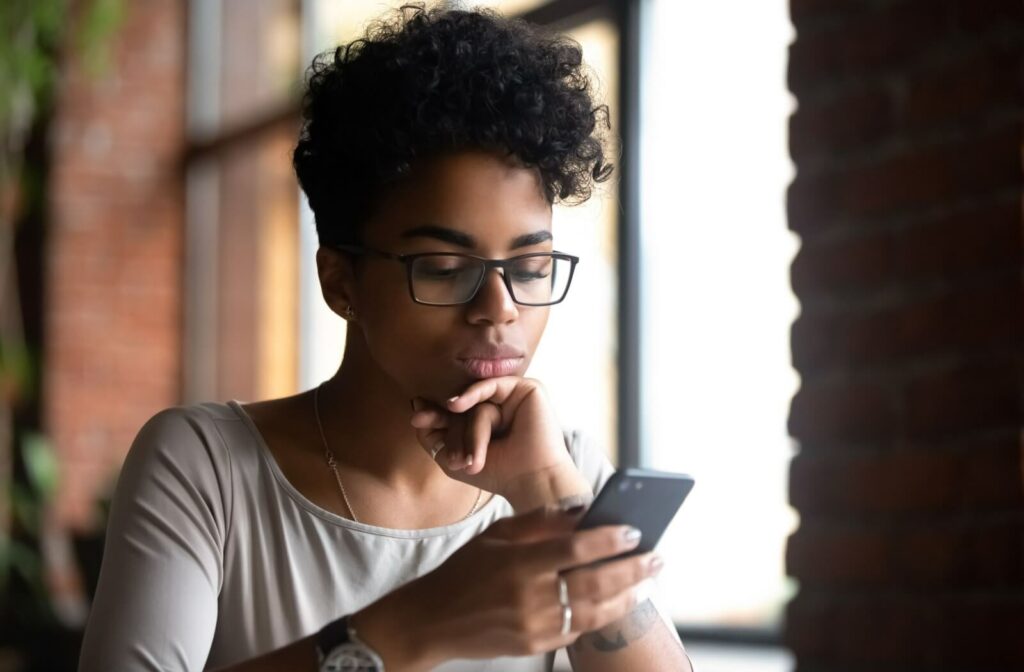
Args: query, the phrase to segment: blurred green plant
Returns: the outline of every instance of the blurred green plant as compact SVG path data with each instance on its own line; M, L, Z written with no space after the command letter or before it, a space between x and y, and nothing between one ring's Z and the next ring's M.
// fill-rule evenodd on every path
M44 507L51 499L57 487L58 475L58 466L55 454L44 435L32 432L24 435L20 443L20 455L28 482L13 481L10 492L13 517L22 530L39 530L43 523ZM46 593L40 566L35 550L30 543L14 538L0 537L0 595L5 592L11 573L18 573L39 599L45 599Z
M17 613L37 621L51 613L44 577L40 542L46 510L57 487L59 474L56 456L47 438L34 425L40 414L41 344L26 342L25 315L20 302L18 256L15 249L20 227L45 223L46 159L27 152L32 140L45 139L53 109L62 63L69 57L80 63L88 76L101 76L109 62L111 38L121 24L126 7L124 0L0 0L0 611L28 609L32 614ZM11 596L16 580L28 595Z

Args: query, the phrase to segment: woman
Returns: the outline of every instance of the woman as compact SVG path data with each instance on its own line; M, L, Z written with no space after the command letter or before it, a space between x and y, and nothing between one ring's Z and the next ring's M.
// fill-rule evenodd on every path
M111 515L105 559L80 661L81 670L484 670L547 670L558 647L567 646L576 670L684 670L690 668L675 631L639 592L661 567L652 553L592 566L637 545L637 532L620 526L573 532L582 510L613 469L601 452L560 429L540 383L524 377L552 306L565 297L576 259L552 250L551 207L556 200L580 201L610 172L597 132L605 111L594 105L575 42L533 33L526 25L488 13L407 8L354 44L318 58L312 68L294 167L316 217L320 244L317 262L324 299L348 323L345 356L335 376L310 392L255 404L205 404L161 412L142 428L124 464Z

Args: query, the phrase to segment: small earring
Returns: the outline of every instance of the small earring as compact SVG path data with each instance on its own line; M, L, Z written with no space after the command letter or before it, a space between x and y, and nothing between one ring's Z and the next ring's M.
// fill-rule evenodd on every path
M355 312L351 305L350 305L346 307L345 312L345 316L349 319L353 319L355 316Z

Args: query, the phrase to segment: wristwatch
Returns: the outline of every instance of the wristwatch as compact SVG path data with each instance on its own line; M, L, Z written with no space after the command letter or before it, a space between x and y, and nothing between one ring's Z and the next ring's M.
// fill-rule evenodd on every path
M384 672L383 661L378 653L359 639L350 623L350 616L344 616L322 627L316 637L316 646L320 672Z

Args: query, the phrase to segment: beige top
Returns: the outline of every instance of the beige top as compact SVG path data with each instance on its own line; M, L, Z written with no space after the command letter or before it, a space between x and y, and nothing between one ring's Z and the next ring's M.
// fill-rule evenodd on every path
M431 571L452 553L499 518L514 514L510 503L496 495L468 519L447 526L412 530L382 528L345 519L312 503L287 481L251 419L236 402L169 409L157 414L140 431L124 463L113 500L97 594L86 629L79 669L84 672L119 670L197 671L249 659L314 633L331 620L361 608L404 583ZM452 660L435 669L447 672L538 672L551 670L554 653L490 660ZM575 433L565 435L574 462L596 492L614 470L606 456Z

